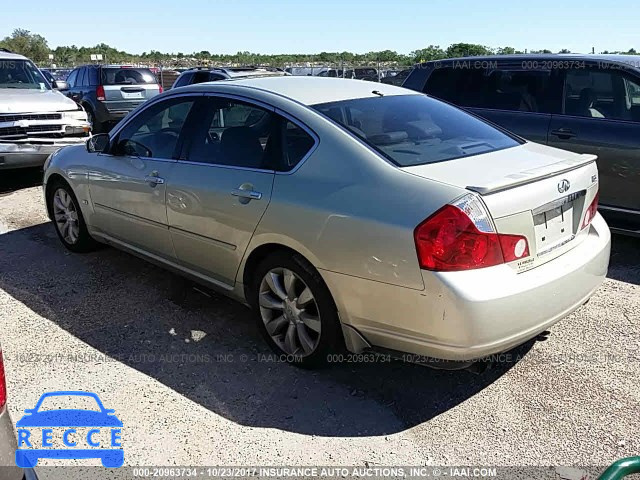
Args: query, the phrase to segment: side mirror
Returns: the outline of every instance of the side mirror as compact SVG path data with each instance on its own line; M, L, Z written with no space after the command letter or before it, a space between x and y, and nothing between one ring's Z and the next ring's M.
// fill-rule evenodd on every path
M52 87L57 90L61 91L65 91L69 89L68 83L65 81L61 80L57 80L53 83Z
M89 153L103 153L109 145L109 138L108 134L96 134L87 140L86 144L86 148Z

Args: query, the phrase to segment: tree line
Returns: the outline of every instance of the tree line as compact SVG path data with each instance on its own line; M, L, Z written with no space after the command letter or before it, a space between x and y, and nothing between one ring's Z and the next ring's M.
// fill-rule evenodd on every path
M52 62L59 66L71 66L88 63L92 54L103 54L103 60L112 63L141 63L159 65L226 64L260 65L281 66L311 62L317 64L332 65L374 64L378 62L388 65L406 66L426 61L467 56L489 55L493 54L552 53L549 49L521 51L511 47L492 48L484 45L465 43L457 43L444 48L434 44L405 54L390 50L374 51L362 54L347 52L323 52L312 54L282 54L268 55L246 51L233 54L217 54L205 50L189 53L165 53L154 50L140 54L134 54L119 50L104 43L92 47L62 46L51 49L43 36L18 28L10 35L0 41L0 48L4 48L23 55L42 65ZM614 52L604 51L600 53L637 54L634 48L624 52ZM562 49L557 53L572 53L567 49ZM48 59L51 53L54 60Z

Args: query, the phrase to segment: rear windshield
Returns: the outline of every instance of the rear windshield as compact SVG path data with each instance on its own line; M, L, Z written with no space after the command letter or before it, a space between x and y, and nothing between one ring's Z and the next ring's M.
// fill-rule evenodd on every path
M152 84L156 84L157 82L155 75L148 69L142 68L129 68L107 67L102 69L102 85L131 85Z
M378 151L398 166L403 167L439 162L508 148L520 145L519 141L471 115L459 109L437 100L423 95L401 95L356 99L315 105L314 108L344 127Z

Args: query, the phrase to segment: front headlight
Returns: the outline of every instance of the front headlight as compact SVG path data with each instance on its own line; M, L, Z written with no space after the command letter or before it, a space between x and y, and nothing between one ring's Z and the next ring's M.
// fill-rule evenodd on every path
M71 111L63 112L63 118L65 119L78 121L83 122L88 122L87 115L85 111L83 110L79 110L77 111Z

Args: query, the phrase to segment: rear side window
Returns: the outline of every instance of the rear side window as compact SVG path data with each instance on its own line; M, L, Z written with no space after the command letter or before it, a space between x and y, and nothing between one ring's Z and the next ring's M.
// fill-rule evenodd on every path
M428 80L424 92L460 106L526 112L551 113L552 96L550 91L551 77L551 70L522 69L507 67L490 69L474 68L472 64L453 67L451 66L434 70Z
M473 116L459 109L424 95L400 95L357 99L315 105L314 108L351 132L398 166L404 167L438 162L495 151L520 145L519 141Z
M315 144L314 138L302 128L296 124L290 121L284 121L283 146L283 165L277 169L287 171L294 168L309 152Z
M566 71L564 107L566 114L583 117L598 118L632 121L640 122L640 80L620 70L575 69Z
M153 84L157 83L156 77L149 69L133 68L106 67L102 69L102 85L130 85Z

